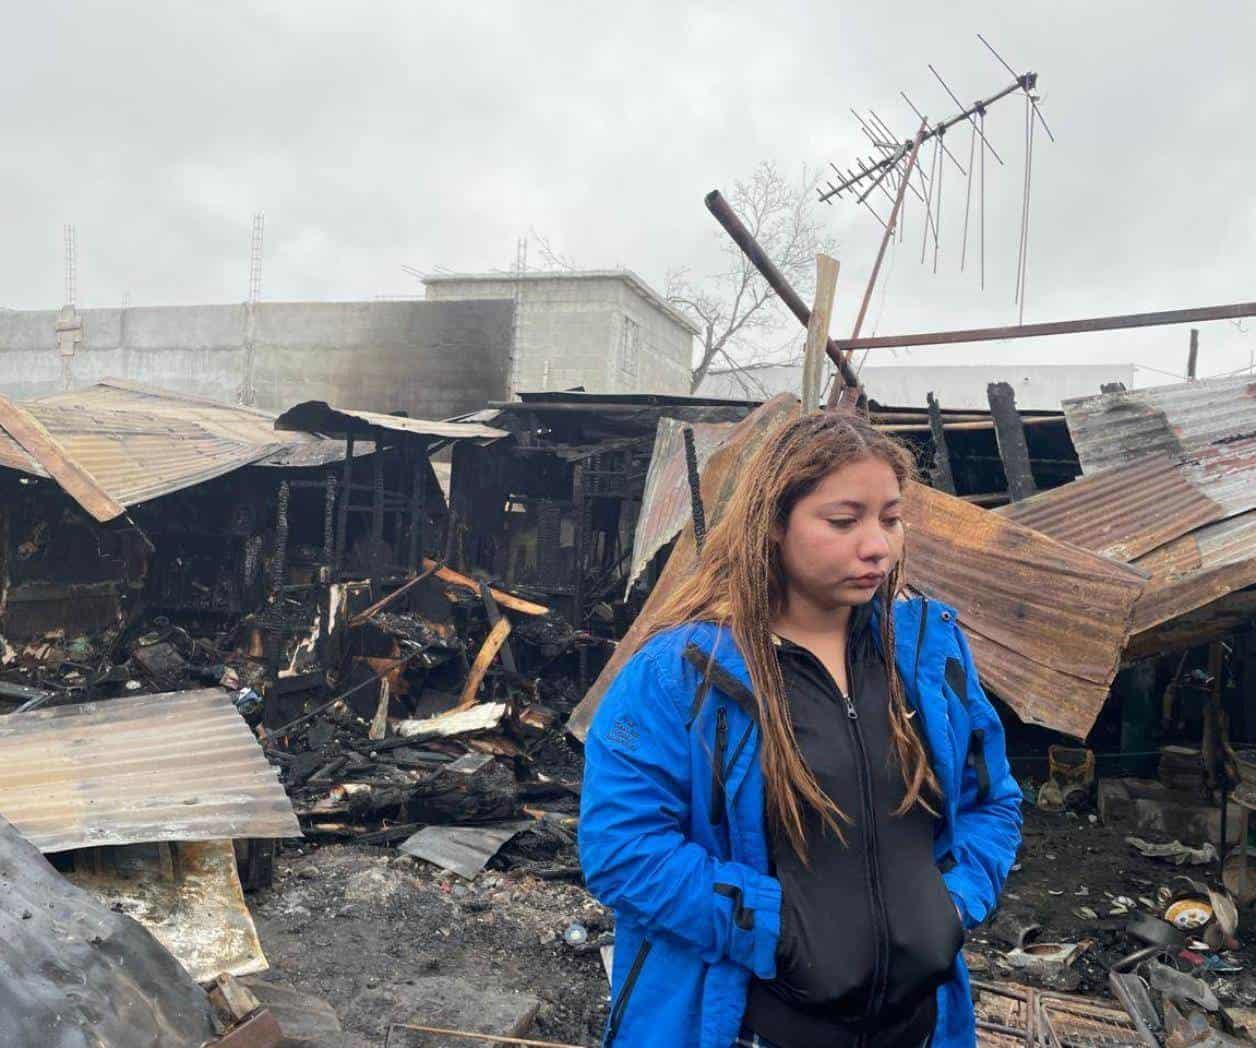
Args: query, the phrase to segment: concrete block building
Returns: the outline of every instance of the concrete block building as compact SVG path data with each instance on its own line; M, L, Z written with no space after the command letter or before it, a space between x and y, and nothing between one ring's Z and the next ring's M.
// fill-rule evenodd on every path
M511 368L511 391L545 391L581 387L590 392L688 394L694 342L698 329L632 271L618 270L430 275L425 280L427 301L483 299L510 300L515 303L514 353Z
M0 312L0 393L18 400L85 388L110 377L154 387L277 412L303 400L322 399L338 406L438 419L469 411L508 395L514 303L507 301L434 302L414 301L286 302Z

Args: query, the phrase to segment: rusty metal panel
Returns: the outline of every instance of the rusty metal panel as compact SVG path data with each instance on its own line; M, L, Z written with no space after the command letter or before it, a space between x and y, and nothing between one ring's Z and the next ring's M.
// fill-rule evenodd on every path
M1127 664L1151 657L1157 657L1182 651L1222 638L1242 629L1256 617L1256 589L1250 588L1230 593L1216 600L1132 636L1124 657Z
M1050 536L1126 562L1131 561L1203 525L1222 519L1226 514L1225 508L1202 492L1166 453L1157 453L1140 460L1093 474L994 511L1001 515Z
M1134 568L1054 539L991 512L921 485L912 485L905 500L909 585L956 608L969 638L983 683L1002 697L1022 719L1084 739L1104 702L1130 631L1133 608L1146 583L1145 574Z
M658 421L652 455L646 477L641 507L635 528L632 562L627 583L628 589L651 559L692 519L692 504L683 436L685 426L692 428L699 469L703 468L714 452L732 432L735 423L687 423L663 416Z
M163 391L111 378L86 389L49 396L12 407L35 421L59 447L70 466L89 475L117 504L132 505L206 481L251 464L286 467L318 466L344 459L345 442L297 432L283 434L275 432L275 416L250 407L221 404L203 398ZM0 431L0 465L43 477L51 473L46 462L36 462L23 447ZM368 442L359 442L354 454L369 454L373 449Z
M0 395L0 425L17 444L32 458L76 501L96 520L103 523L125 514L125 507L107 491L89 469L75 459L72 450L66 448L48 430L41 421L24 408Z
M274 429L321 434L329 436L343 436L349 433L364 433L374 428L378 428L436 439L466 439L493 440L508 436L509 432L477 422L440 421L404 417L368 411L335 408L323 401L308 401L292 406L275 420Z
M1056 540L941 492L913 484L907 500L909 579L918 591L956 606L970 639L981 678L1025 720L1080 737L1086 736L1105 700L1129 634L1133 606L1147 581L1144 574L1135 568ZM798 414L797 398L782 394L740 422L703 471L702 493L712 525L720 518L746 459L780 426ZM695 563L692 526L685 527L660 579L639 617L567 724L570 731L583 740L598 703L613 678L649 633L651 613Z
M1175 618L1196 611L1231 593L1256 583L1256 510L1196 530L1139 560L1138 566L1153 576L1135 609L1133 626L1135 633L1143 633Z
M1256 379L1248 374L1064 401L1063 406L1084 473L1088 474L1163 452L1176 462L1194 464L1199 488L1233 513L1256 507L1256 484L1251 483L1250 472L1256 468Z
M0 718L0 813L44 853L95 845L233 838L301 837L298 822L276 774L225 690L210 688L64 706Z

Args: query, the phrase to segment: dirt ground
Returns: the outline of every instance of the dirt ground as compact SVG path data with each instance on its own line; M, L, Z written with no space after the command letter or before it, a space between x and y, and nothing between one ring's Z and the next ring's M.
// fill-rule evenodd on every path
M485 871L472 883L389 848L334 845L283 851L277 859L274 887L250 896L250 904L273 975L327 1001L337 1011L346 1032L346 1048L377 1048L384 1043L389 1022L410 1020L418 1008L407 988L418 978L435 975L464 978L472 987L532 995L542 1004L529 1037L581 1045L596 1044L607 1013L608 984L597 946L611 931L611 916L578 885L522 874ZM589 933L582 947L568 945L563 934L575 922Z
M531 1037L579 1045L596 1045L607 1014L608 986L597 947L613 935L611 915L574 882L542 880L527 873L487 870L471 883L388 848L335 845L287 850L278 857L274 887L249 898L273 975L330 1002L345 1026L347 1048L376 1048L384 1043L389 1021L403 1021L422 1009L407 990L416 978L437 975L466 979L470 986L533 996L541 1002ZM995 918L970 933L966 950L976 978L1016 979L1000 960L1010 945L1000 936L1018 924L1040 924L1039 942L1094 942L1076 964L1074 992L1108 998L1107 967L1139 946L1123 933L1130 915L1110 915L1116 896L1153 901L1158 887L1181 873L1215 885L1215 867L1182 867L1140 856L1124 839L1129 830L1091 822L1092 812L1045 814L1027 805L1023 847ZM1240 914L1240 949L1217 957L1242 971L1201 973L1223 1004L1233 1007L1256 1006L1256 910ZM573 948L563 934L574 922L583 926L587 941ZM1096 912L1097 918L1077 914L1083 906Z

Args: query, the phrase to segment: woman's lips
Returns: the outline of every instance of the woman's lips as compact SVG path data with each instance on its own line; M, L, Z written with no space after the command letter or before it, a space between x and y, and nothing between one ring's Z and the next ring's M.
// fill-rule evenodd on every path
M849 584L861 588L875 589L883 582L886 576L881 572L853 577L849 580Z

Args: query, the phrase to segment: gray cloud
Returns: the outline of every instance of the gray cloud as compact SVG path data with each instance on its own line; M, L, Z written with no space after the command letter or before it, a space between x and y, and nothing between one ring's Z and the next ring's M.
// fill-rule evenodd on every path
M0 305L50 308L61 301L61 224L78 227L80 300L86 304L236 301L246 293L250 214L266 211L265 298L365 297L418 289L399 265L477 270L511 265L516 238L536 227L583 266L629 265L657 284L673 265L712 266L721 235L701 205L702 196L770 159L789 172L866 152L848 109L874 107L905 136L916 122L897 94L902 87L936 119L954 108L925 68L932 60L965 100L992 91L1010 79L975 39L983 31L1014 65L1038 70L1045 112L1060 141L1036 141L1027 321L1236 301L1250 294L1256 207L1250 185L1253 149L1244 133L1252 99L1250 44L1256 37L1256 9L1237 0L1188 9L1177 4L842 4L369 3L9 4L0 87L7 101L0 169ZM869 318L880 333L1012 322L1024 111L1014 98L993 113L987 128L1008 167L987 166L988 290L958 270L964 184L957 171L946 171L940 275L920 266L920 212L913 213ZM913 352L898 361L1126 361L1179 371L1185 358L1186 331L1164 330ZM824 212L843 262L834 330L849 330L880 231L870 216L841 201ZM1201 334L1204 374L1246 366L1256 336L1216 323ZM966 160L968 137L958 128L948 142Z

